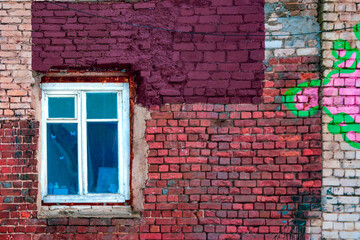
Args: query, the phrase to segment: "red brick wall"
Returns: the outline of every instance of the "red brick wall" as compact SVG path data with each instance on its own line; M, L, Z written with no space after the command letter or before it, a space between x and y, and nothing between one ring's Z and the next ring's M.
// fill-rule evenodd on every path
M309 77L316 78L317 57L294 58L269 60L275 70L268 74L265 82L264 103L259 105L245 104L226 105L222 104L173 104L151 107L151 119L147 121L146 140L149 145L149 178L144 192L145 198L145 208L140 219L71 219L66 218L42 220L37 218L36 199L38 186L35 154L39 125L35 122L2 122L0 131L1 141L1 185L0 232L5 234L0 239L52 239L183 239L287 239L286 235L295 239L306 239L305 228L310 224L311 210L319 209L321 178L321 133L320 114L306 119L293 117L277 100L281 88L291 87ZM311 74L301 74L303 66L313 69ZM283 68L293 69L285 72Z
M265 82L264 97L265 103L257 105L248 104L232 105L215 104L167 105L152 108L152 119L147 122L147 139L150 149L148 160L149 164L149 179L145 193L146 202L144 215L149 225L141 229L150 233L143 238L152 236L173 237L191 239L286 239L286 235L299 239L306 239L305 227L310 225L310 210L319 210L321 181L321 125L320 114L310 118L302 119L291 116L282 105L277 103L277 98L281 93L279 88L291 87L307 78L318 78L317 67L318 57L291 58L270 60L275 72L268 74ZM306 74L301 73L304 66L310 69Z
M132 31L123 26L111 24L106 20L96 19L44 3L33 3L33 70L43 72L54 66L78 65L85 66L104 64L130 63L139 74L138 89L138 103L151 106L151 119L147 121L146 138L150 149L148 155L149 179L144 190L145 205L140 219L71 218L45 219L38 218L37 204L38 182L38 160L35 156L38 149L39 126L37 121L12 118L0 121L0 239L161 239L261 239L306 239L310 237L304 229L320 217L312 212L320 209L321 165L321 123L320 114L307 118L297 118L281 104L281 96L287 89L307 80L319 78L319 57L310 56L269 59L269 69L265 76L259 64L263 60L250 52L257 49L263 50L258 41L245 43L238 38L193 36L143 30ZM205 31L205 25L212 29L214 10L206 13L205 9L216 9L221 21L225 21L225 29L217 28L213 32L231 33L233 25L239 25L233 9L244 9L240 1L170 1L171 5L159 3L162 10L154 10L157 18L147 15L154 3L118 4L63 4L93 13L116 17L123 13L132 20L149 25L163 23L170 19L168 28ZM33 104L19 105L15 104L25 92L27 97L24 101L31 102L33 78L27 75L16 76L13 65L9 64L8 78L0 83L6 90L0 93L7 98L1 106L5 115L25 115L24 118L34 119L34 113L38 111ZM316 15L315 9L309 13L301 10L308 7L303 2L286 4L287 9L294 9L293 15ZM242 50L249 50L249 60L245 65L237 58ZM274 53L275 57L297 53L285 47ZM248 76L243 69L254 65L260 69L250 69ZM8 18L9 22L16 25L23 20ZM240 88L233 92L231 83L238 83ZM262 90L258 83L264 78ZM110 6L125 6L110 10ZM27 24L18 29L30 29ZM241 90L243 84L250 87ZM8 54L9 58L19 55ZM229 80L223 85L224 77Z

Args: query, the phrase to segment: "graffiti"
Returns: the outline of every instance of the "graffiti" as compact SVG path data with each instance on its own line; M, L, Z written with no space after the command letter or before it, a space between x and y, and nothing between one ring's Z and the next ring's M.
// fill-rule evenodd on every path
M351 48L350 43L345 40L339 39L334 42L332 54L337 60L334 64L335 70L331 71L324 80L313 80L299 84L285 92L282 100L285 105L295 116L304 117L312 116L319 112L320 108L319 103L319 94L320 88L325 86L322 100L323 104L322 109L327 116L332 118L327 127L330 133L334 134L341 134L344 140L352 147L360 149L360 117L358 107L355 106L360 99L360 89L356 88L360 79L360 51L355 48ZM356 37L360 42L360 22L352 28ZM346 87L339 90L339 87Z

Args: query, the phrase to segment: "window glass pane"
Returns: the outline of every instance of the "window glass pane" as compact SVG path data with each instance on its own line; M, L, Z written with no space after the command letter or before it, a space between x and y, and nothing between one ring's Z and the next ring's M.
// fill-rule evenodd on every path
M47 123L47 165L48 187L48 195L59 195L78 194L78 164L77 123Z
M117 118L117 93L88 93L86 94L87 114L87 118L90 119L112 119Z
M75 118L75 98L73 97L49 97L48 101L49 113L49 118Z
M111 122L87 122L87 127L88 169L88 193L117 193L118 191L118 124Z

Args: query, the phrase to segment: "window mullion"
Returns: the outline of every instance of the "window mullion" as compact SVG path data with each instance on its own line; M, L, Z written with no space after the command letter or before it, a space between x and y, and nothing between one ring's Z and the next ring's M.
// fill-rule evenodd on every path
M122 119L123 109L122 96L121 92L118 92L117 96L118 116L118 162L118 170L119 174L118 177L119 193L123 195L124 194L124 190L123 181L124 171L123 167L124 165L122 149L122 126Z
M78 92L77 94L76 111L78 127L78 165L79 191L79 195L83 195L83 171L82 169L83 155L82 144L83 146L82 131L82 127L81 129L82 123L82 117L81 110L82 112L81 102L82 104L81 97L81 92Z
M82 169L83 175L82 173L83 179L83 194L87 196L88 190L88 185L87 178L88 180L87 173L87 140L86 111L86 92L82 91L81 94L81 121L82 141Z

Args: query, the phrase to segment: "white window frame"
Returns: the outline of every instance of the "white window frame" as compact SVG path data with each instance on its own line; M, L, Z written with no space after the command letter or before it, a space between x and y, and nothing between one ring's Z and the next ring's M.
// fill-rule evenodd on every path
M130 138L129 83L41 83L42 96L41 103L42 108L41 125L41 134L42 138L41 151L41 195L44 203L115 203L124 202L130 199L129 179L130 161ZM91 194L87 193L87 151L86 110L86 93L90 93L101 92L117 92L118 118L109 120L118 122L118 161L119 193L107 193ZM48 195L47 178L47 123L57 123L55 122L68 123L78 123L78 164L79 186L79 195ZM48 96L55 97L70 97L75 96L75 119L53 119L48 118Z

